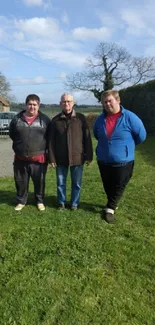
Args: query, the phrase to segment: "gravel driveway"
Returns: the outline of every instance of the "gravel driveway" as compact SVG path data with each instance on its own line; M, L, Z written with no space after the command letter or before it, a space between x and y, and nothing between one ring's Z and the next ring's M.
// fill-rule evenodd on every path
M14 154L12 148L12 141L8 138L1 138L0 136L0 177L13 176L13 164Z

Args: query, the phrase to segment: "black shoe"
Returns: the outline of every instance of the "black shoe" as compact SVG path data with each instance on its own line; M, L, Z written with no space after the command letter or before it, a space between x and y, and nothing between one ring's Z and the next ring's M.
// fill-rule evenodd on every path
M59 204L58 206L58 210L61 211L65 210L65 204Z
M104 211L103 218L107 223L111 223L111 224L115 222L115 214L114 214L107 212Z
M75 211L79 208L76 206L71 206L71 210L74 211Z

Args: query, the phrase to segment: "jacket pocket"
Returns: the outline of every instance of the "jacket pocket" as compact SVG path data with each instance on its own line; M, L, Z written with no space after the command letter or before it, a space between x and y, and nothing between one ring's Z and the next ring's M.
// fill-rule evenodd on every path
M110 146L109 149L109 160L112 162L121 162L126 160L129 154L128 151L128 147L125 145L121 145L119 146Z

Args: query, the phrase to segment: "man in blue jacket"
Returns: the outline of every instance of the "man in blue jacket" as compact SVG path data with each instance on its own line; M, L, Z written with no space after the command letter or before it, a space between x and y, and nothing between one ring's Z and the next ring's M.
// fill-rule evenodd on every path
M137 115L121 106L119 92L114 90L108 90L103 92L101 100L104 108L103 112L96 120L93 127L94 135L98 142L97 144L96 151L98 165L103 185L107 198L107 204L103 212L104 219L109 223L113 223L115 219L115 210L127 184L132 176L134 164L135 146L143 142L146 138L146 131L142 122Z

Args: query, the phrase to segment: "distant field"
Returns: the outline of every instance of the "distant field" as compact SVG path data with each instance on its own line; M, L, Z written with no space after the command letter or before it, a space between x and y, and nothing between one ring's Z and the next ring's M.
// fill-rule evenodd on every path
M102 112L102 107L100 106L95 105L93 106L82 105L80 106L75 107L75 110L78 112L80 112L86 115L90 113L91 112L97 113L98 114ZM60 113L61 109L59 105L56 106L52 105L45 105L41 104L40 110L50 117L52 118L54 116L59 113ZM13 106L11 110L20 111L25 108L25 104L21 105Z
M83 115L88 115L90 113L100 114L102 111L102 109L94 110L90 108L90 110L86 110L82 109L78 110L80 109L75 109L77 113L78 112L85 114ZM51 118L55 116L57 114L61 112L61 109L57 110L59 109L55 110L40 110Z

